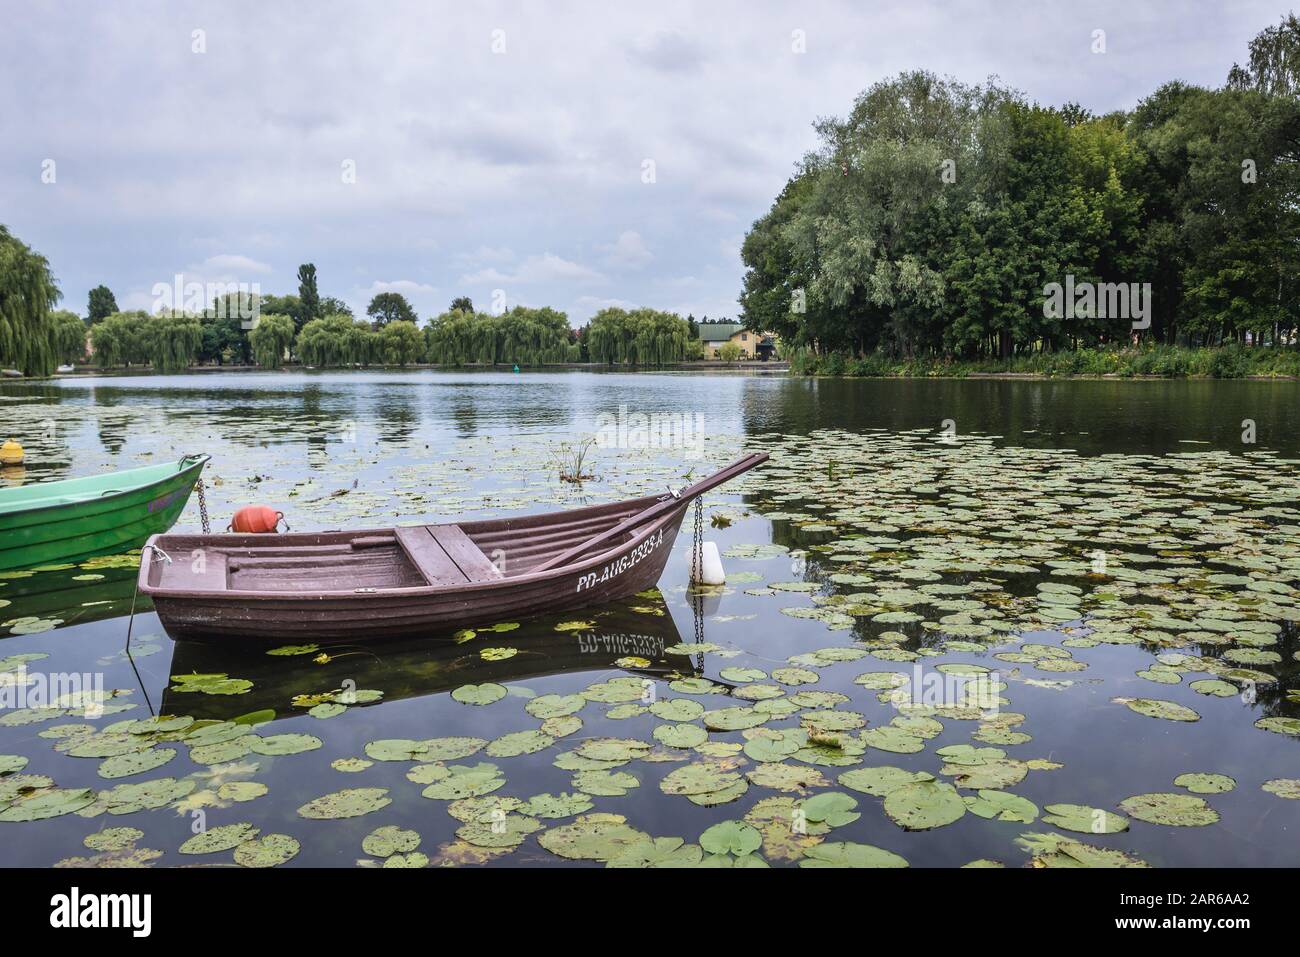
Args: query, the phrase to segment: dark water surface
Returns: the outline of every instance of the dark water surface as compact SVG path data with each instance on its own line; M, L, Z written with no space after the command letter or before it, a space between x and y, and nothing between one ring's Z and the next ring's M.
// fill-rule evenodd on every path
M768 808L784 822L805 798L833 790L855 799L857 818L802 834L768 826L758 856L785 866L816 845L846 842L890 850L915 866L955 866L982 859L1020 867L1032 859L1020 836L1045 833L1125 852L1154 866L1272 866L1300 864L1300 802L1263 790L1264 782L1300 778L1300 736L1254 726L1262 718L1300 719L1296 626L1300 594L1300 382L809 380L768 375L339 373L110 377L0 386L0 431L22 439L30 461L6 483L63 478L209 452L207 503L218 531L238 505L259 502L284 510L294 530L441 521L549 510L661 491L756 448L773 453L773 467L706 497L705 536L724 550L729 586L703 600L701 650L687 588L688 520L656 595L470 637L335 645L294 655L267 655L282 642L250 647L172 643L142 602L124 655L136 556L0 577L0 675L101 674L110 714L89 718L69 699L47 708L0 707L0 755L25 756L32 787L107 790L120 785L175 778L176 796L155 808L112 814L102 800L41 821L3 821L25 795L0 791L1 864L46 866L75 857L116 864L133 852L152 864L232 863L232 850L179 854L198 829L243 824L298 840L301 850L284 866L382 864L361 842L378 827L393 825L419 833L418 851L435 864L589 865L553 854L547 832L573 826L577 815L619 814L646 838L678 838L644 854L686 864L707 827ZM998 745L1012 762L1044 762L1004 789L1037 805L1076 804L1124 815L1119 802L1146 793L1190 795L1172 781L1187 771L1230 776L1233 790L1200 795L1220 819L1204 827L1133 820L1121 834L1085 834L969 813L933 830L903 830L877 797L836 783L841 772L888 765L951 780L938 749L972 743L980 721L940 714L941 729L910 754L868 747L834 767L787 756L785 766L821 772L822 779L783 789L744 777L758 769L741 730L709 730L705 751L660 745L655 728L706 720L630 713L649 700L691 699L710 711L757 703L737 693L754 684L846 696L774 714L749 736L800 728L801 715L825 709L859 716L869 731L904 716L855 677L964 663L992 668L1005 684L1001 711L1021 714L1027 741ZM598 687L575 713L582 723L530 753L493 757L491 745L442 765L496 764L503 782L473 806L422 795L421 761L367 758L367 743L469 736L489 742L542 725L525 707L539 695L574 695L617 677L642 683L643 699L607 701ZM155 714L250 720L256 736L314 735L319 748L196 762L192 743L114 724ZM464 824L475 815L518 823L521 801L581 791L578 765L634 778L623 795L591 793L583 810L524 823L531 831L512 849ZM105 745L135 735L176 755L156 768L106 780L99 757L73 757L67 747L110 726ZM1281 658L1244 665L1274 680L1234 678L1243 693L1218 698L1191 690L1206 661L1241 647ZM748 783L732 800L704 807L659 783L692 762ZM1158 606L1134 643L1088 643L1087 611L1114 615L1115 601ZM387 789L388 803L357 817L316 821L296 813L308 801L345 788ZM633 430L589 452L596 479L578 488L555 478L575 442L620 419ZM1057 673L992 655L1068 639L1077 670ZM560 757L606 736L653 745L622 765ZM637 439L635 415L671 414L688 439L666 448ZM236 695L177 690L176 675L219 674L253 683ZM1196 722L1145 717L1114 698L1170 701L1198 713ZM125 851L97 851L82 840L112 827L143 831ZM1197 657L1171 684L1140 677L1170 652ZM1075 589L1076 619L1042 620L1056 582ZM379 691L327 718L306 711L341 690ZM451 691L491 682L509 692L489 705L461 704ZM982 588L942 594L953 606L927 609L916 587ZM1219 642L1207 628L1237 615L1252 627ZM258 782L266 793L238 800L220 792L228 783ZM1114 564L1089 577L1086 557L1100 546ZM824 649L854 649L852 657L790 660ZM176 529L198 530L194 498ZM354 772L331 766L349 758L374 762ZM741 681L732 669L757 669L764 677ZM1150 581L1114 569L1156 569ZM710 694L683 678L715 681ZM811 671L808 684L782 669Z

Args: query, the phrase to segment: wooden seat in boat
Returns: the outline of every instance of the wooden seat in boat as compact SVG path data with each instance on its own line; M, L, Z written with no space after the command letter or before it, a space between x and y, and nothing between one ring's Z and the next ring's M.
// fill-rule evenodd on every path
M419 571L429 585L440 586L485 581L503 577L498 569L459 526L455 525L397 527L394 531L397 541L410 561Z

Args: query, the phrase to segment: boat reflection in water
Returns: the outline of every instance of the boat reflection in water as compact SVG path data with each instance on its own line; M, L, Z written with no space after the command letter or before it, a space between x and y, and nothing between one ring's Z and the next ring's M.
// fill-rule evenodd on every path
M138 556L125 556L119 565L91 562L78 565L62 565L25 571L0 571L0 598L9 601L0 619L36 618L57 619L64 625L83 624L129 614L136 583ZM147 599L141 598L136 605L137 613L150 610L151 606Z
M696 657L666 651L683 640L662 600L642 600L636 605L618 604L582 618L590 627L557 631L561 618L531 619L508 633L485 630L467 642L431 641L423 637L353 645L337 642L297 655L268 655L266 641L175 641L169 686L163 695L160 713L226 720L259 711L275 711L277 718L301 716L307 706L294 706L295 697L319 695L342 689L383 691L382 702L449 693L461 685L492 682L502 684L559 674L617 670L628 674L668 680L702 673ZM211 695L172 691L179 675L223 675L253 681L253 689L238 695ZM485 660L480 653L487 648L515 648L516 654L501 660Z

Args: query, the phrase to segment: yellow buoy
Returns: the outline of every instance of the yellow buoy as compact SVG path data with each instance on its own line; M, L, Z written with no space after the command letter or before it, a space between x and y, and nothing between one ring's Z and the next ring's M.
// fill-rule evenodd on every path
M0 446L0 465L14 465L21 464L24 460L25 454L22 446L15 439L9 439Z

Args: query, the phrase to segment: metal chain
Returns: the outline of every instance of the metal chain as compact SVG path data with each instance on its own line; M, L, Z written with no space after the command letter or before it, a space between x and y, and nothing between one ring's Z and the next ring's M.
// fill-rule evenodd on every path
M693 547L691 563L693 593L694 629L694 639L697 644L703 644L704 638L703 593L701 589L702 584L699 580L703 573L703 513L702 498L696 497L694 505L694 522ZM697 670L702 673L704 669L704 655L701 651L696 657Z
M210 534L210 525L205 496L205 485L202 477L199 477L195 485L198 495L199 505L202 529L204 534Z

